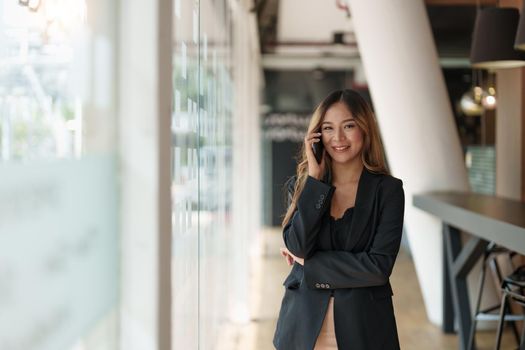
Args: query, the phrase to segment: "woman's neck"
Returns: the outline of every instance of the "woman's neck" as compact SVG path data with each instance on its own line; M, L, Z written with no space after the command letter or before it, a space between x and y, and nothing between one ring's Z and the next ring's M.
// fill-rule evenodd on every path
M358 182L364 166L360 158L358 157L353 162L347 163L338 163L332 162L332 184L337 187L337 185L342 186L350 184L354 184Z

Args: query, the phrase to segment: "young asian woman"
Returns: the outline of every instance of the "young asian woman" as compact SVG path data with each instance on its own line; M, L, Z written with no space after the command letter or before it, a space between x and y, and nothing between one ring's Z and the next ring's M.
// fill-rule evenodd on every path
M389 280L399 249L402 234L405 200L402 180L391 176L387 170L377 124L370 106L356 91L347 89L332 92L315 109L306 134L296 175L287 182L288 207L282 223L285 247L280 252L293 267L284 282L285 289L273 342L277 350L324 350L332 349L347 350L396 350L400 348L392 300L392 290ZM320 164L315 158L313 144L322 141L324 148Z

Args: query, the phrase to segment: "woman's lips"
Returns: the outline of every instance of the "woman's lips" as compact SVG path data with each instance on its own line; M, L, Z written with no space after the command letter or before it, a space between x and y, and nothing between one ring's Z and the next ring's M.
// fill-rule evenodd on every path
M346 146L336 147L333 146L332 148L333 148L335 152L344 152L350 148L350 146Z

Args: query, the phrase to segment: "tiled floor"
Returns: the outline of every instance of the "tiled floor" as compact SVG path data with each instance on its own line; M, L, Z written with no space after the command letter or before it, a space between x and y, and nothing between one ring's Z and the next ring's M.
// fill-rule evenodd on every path
M279 248L282 244L280 230L270 230L263 232L264 251L263 259L254 263L254 270L252 284L252 290L256 291L253 297L253 318L251 323L243 326L237 332L235 339L236 349L251 350L270 350L274 349L271 343L282 296L284 291L282 283L290 268L279 254ZM395 293L394 304L401 346L402 350L426 350L457 349L457 335L444 335L438 327L433 325L427 320L420 290L417 281L413 263L409 256L401 251L390 279ZM478 332L477 342L478 350L493 349L494 332ZM512 336L507 333L504 339L502 349L511 349L515 348Z

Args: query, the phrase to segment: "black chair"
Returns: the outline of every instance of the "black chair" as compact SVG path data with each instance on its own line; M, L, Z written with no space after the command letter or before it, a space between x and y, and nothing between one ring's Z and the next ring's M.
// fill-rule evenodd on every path
M511 300L525 308L525 298L524 294L525 284L525 265L522 265L515 270L512 274L504 278L501 288L502 293L502 297L499 322L496 343L496 349L499 350L501 342L503 327L506 320L507 312L510 309L509 304L509 300ZM521 350L525 350L525 327L522 328L521 341L518 341L519 349Z
M474 349L475 336L478 321L499 321L500 317L497 311L502 307L499 304L482 310L480 308L486 277L486 271L489 269L500 286L503 281L501 271L497 258L503 255L508 259L509 266L514 270L514 265L512 259L516 254L516 253L505 248L497 245L493 242L490 242L485 249L482 261L482 268L481 275L474 314L472 321L469 338L468 349L470 350ZM505 321L515 321L525 319L521 316L511 315L505 315ZM513 322L514 333L518 343L519 341L519 335L515 323Z

